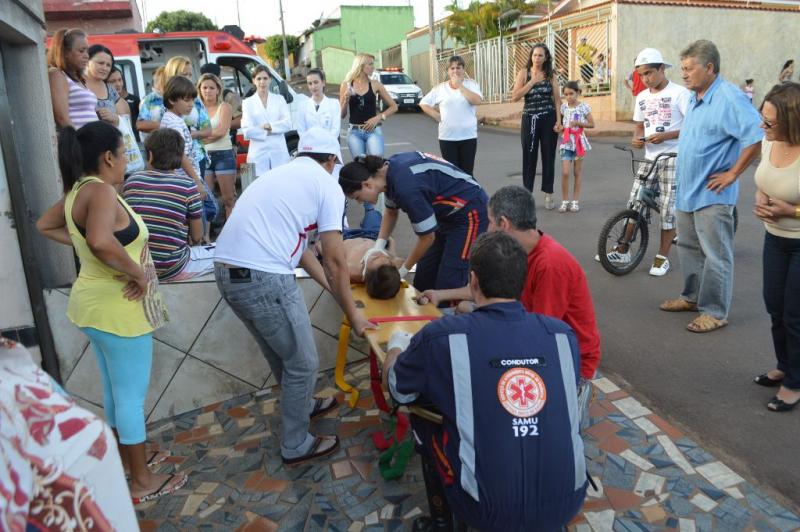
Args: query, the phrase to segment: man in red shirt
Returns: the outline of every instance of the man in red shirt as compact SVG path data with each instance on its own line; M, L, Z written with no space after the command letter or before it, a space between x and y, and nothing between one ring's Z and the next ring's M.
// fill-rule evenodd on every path
M582 409L588 404L591 387L588 381L594 378L600 359L600 336L595 317L593 303L584 271L575 258L555 240L536 229L536 213L534 199L526 189L518 186L506 186L497 191L489 200L488 211L488 230L505 232L519 242L528 255L528 272L521 299L526 310L557 318L565 322L574 330L579 344L581 363L581 386L579 392ZM456 289L424 291L421 297L437 304L442 301L471 300L469 287Z

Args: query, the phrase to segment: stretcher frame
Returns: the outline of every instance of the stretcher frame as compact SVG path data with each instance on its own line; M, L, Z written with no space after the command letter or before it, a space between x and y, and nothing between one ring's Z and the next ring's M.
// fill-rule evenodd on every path
M370 362L373 393L376 404L381 410L389 411L380 383L383 365L386 359L385 345L396 331L401 331L415 334L429 322L442 316L437 306L430 304L420 305L416 301L419 294L416 289L404 282L398 294L391 300L370 299L363 284L351 284L351 292L356 305L367 319L378 324L378 329L365 331L365 337L370 347ZM345 381L344 374L351 326L345 315L340 328L335 371L335 384L348 395L347 401L352 409L359 399L359 391ZM435 423L442 423L442 415L413 405L407 408L412 413Z

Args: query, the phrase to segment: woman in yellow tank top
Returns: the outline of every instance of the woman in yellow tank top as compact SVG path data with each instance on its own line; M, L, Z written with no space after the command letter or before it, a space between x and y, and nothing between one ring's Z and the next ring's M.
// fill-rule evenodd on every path
M47 211L37 223L37 228L46 237L74 248L82 266L71 292L66 316L90 338L103 381L105 413L118 438L123 462L131 471L131 495L135 504L174 492L187 482L186 474L160 475L151 473L147 466L167 457L167 453L156 453L148 459L145 450L144 400L149 384L153 348L152 331L164 324L168 316L159 294L156 274L147 245L148 234L146 225L117 194L115 187L122 183L126 166L125 148L119 130L106 123L96 120L77 130L67 127L60 132L58 142L59 162L66 196Z

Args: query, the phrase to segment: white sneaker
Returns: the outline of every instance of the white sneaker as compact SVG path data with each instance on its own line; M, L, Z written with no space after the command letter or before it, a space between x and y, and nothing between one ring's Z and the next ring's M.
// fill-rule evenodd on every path
M670 264L669 259L660 255L656 255L654 262L650 270L649 269L649 274L653 276L663 276L670 270Z
M608 260L611 262L625 264L630 263L631 259L630 252L622 253L615 249L610 252L607 255Z
M570 202L568 201L562 201L562 202L559 208L558 207L558 212L563 213L568 212L570 209Z
M552 194L545 194L545 208L548 210L553 210L555 207L555 203Z
M579 206L579 202L577 200L573 200L570 205L569 210L571 210L571 212L579 212L580 208Z

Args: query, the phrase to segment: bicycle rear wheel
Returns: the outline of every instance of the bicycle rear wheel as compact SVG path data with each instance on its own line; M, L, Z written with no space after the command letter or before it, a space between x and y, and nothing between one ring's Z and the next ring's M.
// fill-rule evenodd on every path
M629 209L619 212L607 220L600 232L597 249L600 262L606 271L614 275L624 275L634 270L642 260L646 252L649 240L649 235L647 222L638 211ZM627 253L621 253L619 248L623 249L627 247Z

